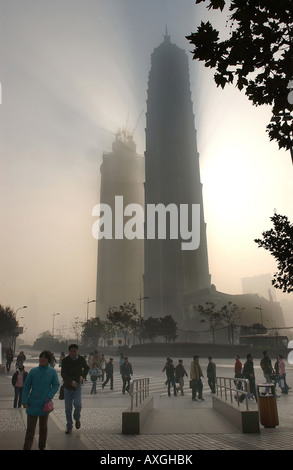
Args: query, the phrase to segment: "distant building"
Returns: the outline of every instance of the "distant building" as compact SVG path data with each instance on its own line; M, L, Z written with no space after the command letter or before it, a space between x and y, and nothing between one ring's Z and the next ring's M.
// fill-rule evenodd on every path
M149 74L146 121L145 182L145 205L162 203L166 207L170 204L175 204L179 208L181 204L191 205L200 204L200 247L195 250L182 250L181 239L145 239L145 261L144 294L150 298L144 302L145 316L161 317L170 314L178 324L183 324L182 309L184 297L210 286L211 280L209 272L206 233L202 192L202 186L200 178L199 158L189 78L188 58L185 51L170 42L170 37L166 34L163 43L154 50L151 61L151 69Z
M255 293L260 295L269 300L276 301L276 296L275 289L272 285L272 278L271 274L261 274L261 275L249 277L242 278L242 290L243 294L248 294Z
M199 305L206 307L206 302L211 302L220 308L226 305L230 302L238 306L240 315L235 332L235 337L247 327L251 327L254 325L265 328L271 334L287 334L287 331L282 329L285 325L283 312L279 302L274 302L266 299L257 294L230 294L217 291L216 287L213 284L211 287L198 292L187 298L183 308L184 326L180 332L180 338L188 341L207 342L211 341L211 334L209 331L209 322L201 315L197 309ZM216 342L224 343L228 340L227 329L220 325L216 332Z
M106 204L111 207L113 218L113 239L102 238L98 242L97 292L96 315L105 320L110 307L118 307L122 304L132 302L138 304L137 300L143 290L143 283L144 261L143 254L144 250L143 239L130 240L126 238L115 239L114 229L115 225L115 196L123 196L123 207L134 203L144 207L144 192L143 188L144 178L144 158L136 153L136 146L132 137L125 134L123 139L118 134L112 145L112 152L103 154L103 161L100 168L101 176L100 203Z

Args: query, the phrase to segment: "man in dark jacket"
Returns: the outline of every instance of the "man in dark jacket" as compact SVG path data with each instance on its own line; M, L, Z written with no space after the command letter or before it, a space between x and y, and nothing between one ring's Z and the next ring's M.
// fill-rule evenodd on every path
M127 357L124 358L124 363L122 364L120 369L122 377L123 383L122 393L125 394L125 391L129 392L130 383L131 377L132 374L133 376L133 372L131 362L130 364Z
M179 387L176 386L177 390L177 392L180 390L182 397L184 394L183 388L184 386L184 376L187 376L188 378L188 375L183 364L183 360L181 359L180 358L177 365L175 368L175 375L176 383L180 384L179 385Z
M113 363L113 358L110 358L106 365L105 370L106 375L106 379L103 383L102 386L103 390L105 386L108 382L110 379L110 389L113 390L113 374L114 370Z
M216 366L214 362L212 361L212 357L208 357L207 376L208 380L208 384L212 393L216 393Z
M244 379L248 379L249 383L250 391L250 395L254 395L254 396L257 401L257 397L255 383L255 376L254 369L253 356L250 354L247 355L247 360L244 365L243 368L242 375ZM245 397L244 393L239 399L240 402L244 401Z
M81 425L80 421L81 409L82 405L81 398L82 384L88 374L89 368L88 364L83 356L78 355L78 345L72 343L69 347L69 355L64 358L61 367L61 373L64 383L64 391L65 409L67 425L66 426L66 434L71 434L73 425L72 416L72 410L74 404L74 410L73 417L75 421L76 429L79 429Z
M260 362L260 365L263 372L264 377L266 381L266 383L271 383L275 384L275 376L274 371L270 357L268 351L264 351L263 353L263 357ZM276 387L274 387L273 390L276 398L280 398L280 396L276 394ZM269 393L270 391L270 387L267 387L265 392Z

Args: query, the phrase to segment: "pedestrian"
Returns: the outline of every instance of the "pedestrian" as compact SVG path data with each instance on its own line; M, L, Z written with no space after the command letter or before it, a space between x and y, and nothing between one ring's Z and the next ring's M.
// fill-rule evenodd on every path
M175 377L175 368L173 364L173 360L170 358L168 358L167 363L166 363L164 368L163 371L166 371L167 384L168 388L168 396L171 396L171 387L172 387L174 392L174 396L177 396L176 384Z
M104 381L105 373L106 362L104 354L101 355L100 365L101 373L101 377L102 381Z
M124 356L124 361L121 367L121 372L123 384L122 391L123 394L125 394L125 391L129 392L131 376L133 373L132 366L128 359L127 355L125 358Z
M72 411L74 406L73 417L75 421L75 426L77 430L81 427L80 416L81 418L82 398L82 384L86 377L89 371L89 367L84 357L78 354L78 344L71 344L68 349L70 354L63 359L61 369L61 373L64 383L64 396L66 420L66 434L70 434L73 428Z
M88 356L87 361L89 368L92 368L93 362L94 352L90 352Z
M100 369L101 356L99 352L96 349L93 356L93 360L92 365L95 365Z
M65 355L66 354L62 351L59 358L59 367L61 367L63 359L64 359Z
M23 449L24 450L31 450L34 438L37 421L39 420L39 437L38 446L40 450L44 450L46 446L48 427L48 420L49 412L43 410L45 403L52 400L59 388L59 382L56 370L49 366L51 355L50 351L44 351L40 353L39 360L39 366L30 370L25 380L23 390L22 402L27 414L27 427Z
M28 373L23 365L20 365L18 369L13 375L11 380L14 388L14 408L21 408L22 400L23 389L25 381L27 377Z
M49 362L50 367L55 368L55 366L57 362L57 361L55 357L54 353L52 353L52 355L50 363Z
M122 352L120 355L119 361L119 365L120 375L121 373L121 368L124 363L124 355Z
M242 378L242 363L240 360L240 359L239 355L235 355L234 360L235 358L234 371L234 378ZM242 389L242 382L240 381L235 380L234 383L237 389L240 390Z
M268 351L263 351L263 357L260 362L260 365L263 372L264 377L267 383L276 385L276 375L272 366L272 364ZM274 397L279 398L280 396L276 394L275 387L274 388ZM268 386L266 389L268 393L270 389Z
M14 356L13 351L11 347L9 347L6 351L6 369L8 373L10 370L11 364L13 361Z
M177 393L180 389L181 395L182 396L184 396L184 389L183 391L184 383L184 376L187 376L188 378L188 375L183 364L183 360L181 359L180 358L177 365L175 368L175 379L177 384L178 382L179 386L177 389Z
M166 369L166 367L170 360L170 359L171 358L167 357L165 365L162 371L163 373ZM166 377L165 385L167 386L168 384L168 380Z
M21 351L18 355L16 361L16 367L17 369L20 365L24 365L23 364L26 359L26 355L25 357L24 351Z
M97 393L96 388L97 378L98 380L99 374L99 369L98 369L96 364L93 364L93 366L90 370L89 372L90 378L92 382L91 394L95 394Z
M208 357L207 376L208 380L208 384L212 393L216 393L216 366L214 362L212 361L212 357Z
M106 364L105 368L106 380L103 382L102 386L103 390L104 388L109 381L110 381L110 390L113 390L113 375L114 369L113 362L113 358L110 358L108 362Z
M270 359L268 351L264 351L263 353L263 357L260 362L260 365L263 372L264 378L266 379L266 383L272 383L272 381L271 377L274 372L272 365L271 359Z
M255 383L255 377L254 368L253 357L250 353L248 354L247 355L247 359L245 363L244 364L242 374L243 378L248 380L249 382L249 388L250 392L248 396L248 398L252 398L254 397L257 401L257 397ZM236 400L239 400L240 403L243 402L245 398L245 394L243 394L239 397L237 394L235 397Z
M278 372L279 385L281 389L283 394L288 394L288 391L290 388L286 382L286 376L285 363L283 359L283 357L281 354L277 356Z
M202 371L201 367L199 363L199 356L195 355L192 362L191 361L190 372L190 376L192 387L192 399L193 401L197 401L197 399L204 401L204 399L202 395L203 391L203 384L201 378L204 377Z

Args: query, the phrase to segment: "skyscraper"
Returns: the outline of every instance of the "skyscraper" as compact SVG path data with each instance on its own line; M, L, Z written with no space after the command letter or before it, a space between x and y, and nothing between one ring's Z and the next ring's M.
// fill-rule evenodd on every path
M199 158L189 78L188 58L185 52L170 41L170 38L166 32L163 43L156 48L152 54L148 85L146 125L145 178L145 206L162 203L166 207L170 204L175 204L179 209L181 204L186 204L190 209L192 204L200 204L200 247L195 250L182 250L180 237L176 239L149 239L145 236L145 262L144 295L149 297L144 306L145 316L163 316L171 314L180 327L183 321L182 306L190 295L205 288L210 287L211 281L209 272L205 223L203 207L202 188L200 177Z
M100 168L101 176L100 203L105 204L112 209L112 239L103 238L98 241L97 294L96 315L105 320L110 307L118 307L124 303L136 303L143 289L144 241L140 239L130 240L124 237L122 232L119 237L115 237L115 221L123 216L123 210L128 204L138 204L143 207L144 201L143 183L144 179L144 158L136 153L136 146L131 136L124 133L124 137L117 136L112 145L112 152L104 152L103 161ZM120 214L116 214L115 200L118 196L123 203L123 209Z

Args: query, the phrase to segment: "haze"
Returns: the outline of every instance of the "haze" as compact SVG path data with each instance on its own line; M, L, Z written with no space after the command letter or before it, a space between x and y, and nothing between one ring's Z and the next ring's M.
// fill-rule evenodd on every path
M162 42L166 26L173 42L188 52L192 49L185 37L197 28L201 20L215 17L213 23L225 25L226 17L206 11L205 5L195 5L194 0L50 0L0 0L0 80L2 87L2 102L0 106L1 170L0 193L1 197L0 302L15 309L28 305L27 309L18 311L17 317L26 328L24 341L31 341L44 330L52 330L53 313L61 313L55 319L55 332L66 336L72 334L71 323L77 318L86 319L87 300L96 298L97 241L92 235L92 209L99 201L100 174L99 169L103 151L110 151L115 132L125 125L130 131L136 128L134 138L140 155L145 151L145 120L147 83L152 51ZM277 144L270 142L265 130L271 116L269 108L254 108L243 94L229 86L224 92L213 83L212 72L195 62L190 53L190 76L201 168L210 271L213 283L220 292L242 293L241 278L276 272L276 263L269 253L257 248L253 240L271 227L270 218L275 210L293 220L292 196L292 180L293 170L289 152L279 150ZM88 305L90 317L95 315L94 303ZM283 296L276 290L277 299Z

